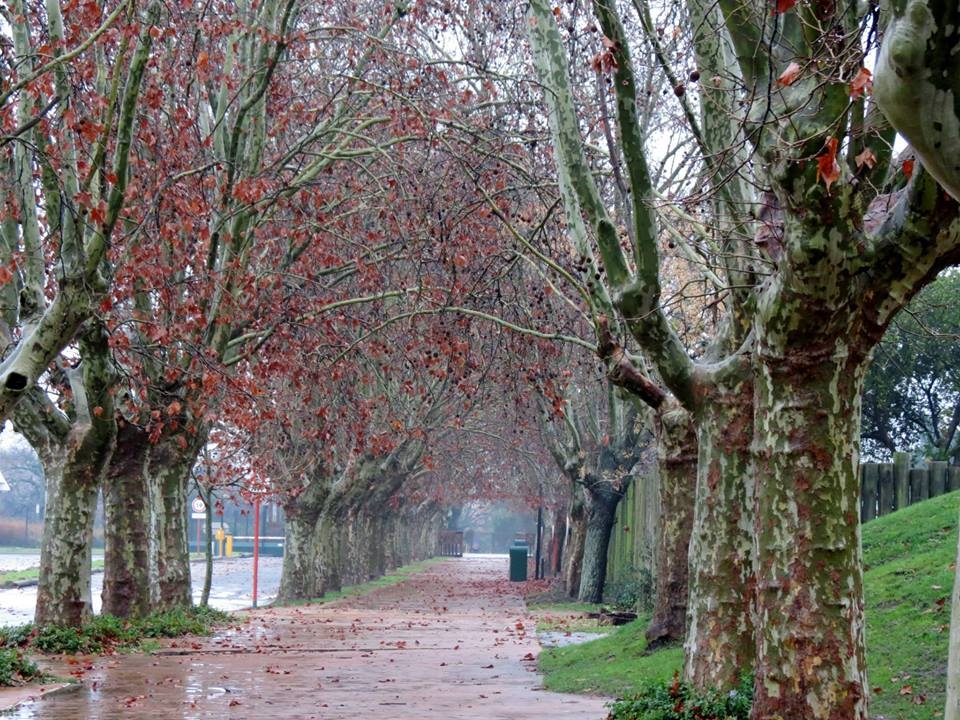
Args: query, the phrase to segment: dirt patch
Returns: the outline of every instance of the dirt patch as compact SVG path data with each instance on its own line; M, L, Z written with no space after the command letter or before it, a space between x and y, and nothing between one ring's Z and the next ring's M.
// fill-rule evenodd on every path
M79 690L21 704L10 717L79 720L89 718L265 718L410 718L557 719L598 720L606 715L604 699L543 692L535 667L539 646L517 584L507 582L507 559L467 557L437 564L397 585L334 603L261 610L238 616L237 623L212 638L197 638L168 642L158 654L110 657L71 668L83 685Z

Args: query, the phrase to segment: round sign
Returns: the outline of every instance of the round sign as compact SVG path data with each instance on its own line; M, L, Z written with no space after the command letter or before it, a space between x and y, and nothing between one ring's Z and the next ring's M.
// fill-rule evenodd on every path
M202 513L206 511L206 506L204 502L200 497L197 497L192 500L192 511L196 513Z

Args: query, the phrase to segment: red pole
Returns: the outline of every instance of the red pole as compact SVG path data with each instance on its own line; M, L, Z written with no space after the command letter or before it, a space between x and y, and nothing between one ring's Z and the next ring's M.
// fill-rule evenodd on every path
M260 499L258 495L254 502L255 515L254 522L254 539L253 556L254 558L253 573L252 607L256 609L257 605L258 573L259 551L260 521Z

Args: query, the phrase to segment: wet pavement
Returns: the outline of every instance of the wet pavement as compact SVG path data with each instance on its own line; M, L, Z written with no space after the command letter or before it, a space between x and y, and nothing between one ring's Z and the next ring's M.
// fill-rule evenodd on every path
M346 718L527 720L533 718L596 720L606 717L606 699L544 692L535 668L540 647L516 584L508 582L506 557L469 557L440 561L399 584L333 603L261 609L237 615L237 622L213 637L171 640L156 654L83 659L59 669L80 678L81 687L22 704L5 717L55 720L257 718L292 718L334 720Z
M209 602L210 607L227 611L247 608L252 605L252 587L253 559L248 557L234 557L215 560ZM25 624L33 620L36 597L36 585L19 588L0 590L0 626ZM279 587L283 558L269 557L260 557L258 576L258 605L267 605L275 598ZM24 554L16 555L0 554L0 572L39 567L39 554L34 555ZM200 601L205 573L205 563L201 562L191 563L192 590L195 604ZM101 572L95 572L91 579L93 608L95 613L100 611L103 576Z

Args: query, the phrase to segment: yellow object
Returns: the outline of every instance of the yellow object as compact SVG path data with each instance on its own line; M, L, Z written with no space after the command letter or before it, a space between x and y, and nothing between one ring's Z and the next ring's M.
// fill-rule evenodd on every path
M233 535L226 535L226 542L225 551L226 557L232 557L233 545Z
M215 535L216 540L221 542L223 541L225 537L225 533L223 528L221 527L216 530Z

